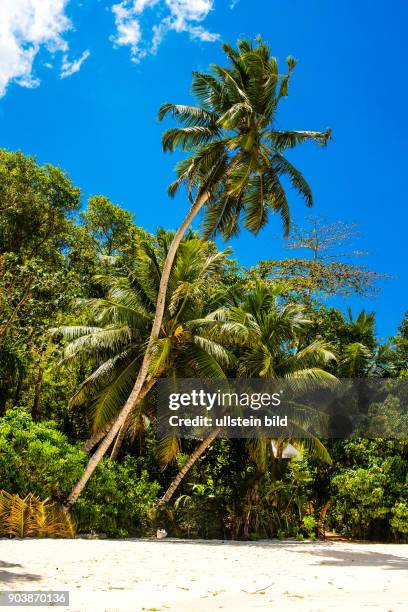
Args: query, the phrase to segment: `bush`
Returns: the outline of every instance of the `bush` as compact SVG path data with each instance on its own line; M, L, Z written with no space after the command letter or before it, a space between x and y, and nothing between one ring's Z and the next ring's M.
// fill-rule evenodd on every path
M407 539L408 533L408 502L397 502L391 511L392 517L390 520L390 524L394 532L403 536Z
M306 534L309 539L313 540L316 538L317 522L313 515L307 515L303 517L302 521L303 525L302 525L304 530Z
M88 460L88 456L80 450L79 446L71 444L65 435L58 431L53 422L36 423L21 409L9 410L0 421L0 488L24 497L30 493L42 499L50 497L59 503L63 502L80 476ZM121 464L105 459L101 462L73 509L73 514L79 532L103 532L110 536L145 535L148 529L148 521L147 517L149 506L157 497L159 485L149 481L147 472L137 459L127 457Z
M408 485L407 442L403 440L356 440L345 442L343 450L344 454L339 460L348 467L339 466L332 480L332 504L330 512L331 526L345 535L364 539L389 540L395 539L406 541L408 533Z

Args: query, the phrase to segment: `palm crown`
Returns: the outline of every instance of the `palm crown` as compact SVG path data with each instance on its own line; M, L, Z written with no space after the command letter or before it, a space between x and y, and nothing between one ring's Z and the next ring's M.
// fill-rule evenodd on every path
M96 326L79 326L63 327L59 329L70 342L65 349L65 362L78 361L92 364L93 372L82 384L71 400L71 406L90 403L94 430L100 429L120 410L132 388L148 338L163 263L171 237L171 233L160 231L156 247L146 240L141 244L136 267L131 270L114 270L100 279L106 289L104 297L84 301ZM223 252L211 253L211 248L199 239L189 236L181 243L169 283L168 299L160 335L152 347L152 358L149 370L149 379L155 379L161 375L172 376L224 378L223 367L229 364L230 356L219 342L206 336L204 321L210 310L210 304L206 299L211 282L226 259ZM144 409L144 405L138 405L137 413Z
M302 305L280 303L276 290L259 284L245 296L240 306L231 308L228 315L231 322L235 322L243 329L245 346L239 365L239 374L243 376L290 379L293 384L301 385L303 380L305 386L324 379L333 380L333 376L326 371L327 365L335 358L330 346L325 341L317 339L310 343L305 343L305 333L311 322L306 316Z
M182 184L186 184L190 198L208 195L203 226L205 238L213 237L217 232L228 238L238 233L241 216L246 228L256 234L266 223L270 212L278 212L283 220L285 235L290 229L290 216L288 200L281 181L284 176L288 177L292 185L305 199L308 206L313 204L311 189L302 174L284 155L285 150L311 139L325 146L330 136L330 129L324 132L304 131L283 131L276 128L277 109L281 99L288 95L288 84L296 62L291 56L287 58L288 72L279 75L277 60L271 56L269 46L258 39L256 46L245 40L238 41L237 50L226 44L222 45L230 63L227 69L213 64L211 73L194 72L192 88L199 106L180 105L167 103L160 108L159 119L171 114L181 126L165 131L163 138L163 149L171 151L178 147L193 153L177 165L177 178L168 189L172 196Z
M243 345L238 365L238 375L271 379L281 378L290 381L291 387L306 391L316 384L332 386L337 379L327 371L328 364L336 359L328 343L318 339L308 344L305 338L307 329L311 322L305 315L304 308L298 304L280 303L278 290L259 284L243 298L240 304L229 309L225 314L226 321L220 326L227 325L228 335L234 337L236 341ZM324 461L331 463L330 454L317 437L310 432L310 427L314 427L321 421L326 422L324 414L310 407L306 408L296 403L286 408L291 424L292 431L298 431L299 438L289 438L285 440L274 440L279 455L289 441L300 450L307 449L314 455ZM247 444L251 457L261 466L273 448L264 438L252 440ZM222 333L217 336L222 339Z

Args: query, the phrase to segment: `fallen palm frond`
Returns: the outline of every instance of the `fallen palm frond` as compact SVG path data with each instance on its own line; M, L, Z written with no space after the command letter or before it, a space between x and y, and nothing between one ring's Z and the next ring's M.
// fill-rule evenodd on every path
M71 538L75 537L75 525L73 520L67 511L48 499L42 501L30 493L23 499L16 494L12 494L0 489L0 536L13 537L48 537Z

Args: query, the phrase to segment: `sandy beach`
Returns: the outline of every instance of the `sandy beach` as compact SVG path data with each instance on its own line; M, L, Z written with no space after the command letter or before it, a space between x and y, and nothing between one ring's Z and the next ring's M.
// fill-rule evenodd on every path
M406 610L408 597L408 545L364 544L337 542L262 541L254 543L210 541L156 540L4 540L0 541L0 590L70 590L70 607L70 611L112 611L173 610L190 612L213 610L259 610L264 609L325 611L330 610L380 610L385 611Z

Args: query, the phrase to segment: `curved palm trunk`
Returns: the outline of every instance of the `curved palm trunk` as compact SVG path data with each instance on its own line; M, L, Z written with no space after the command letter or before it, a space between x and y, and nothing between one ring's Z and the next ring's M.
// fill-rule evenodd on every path
M154 341L158 338L163 317L168 281L177 250L184 235L191 222L195 217L208 199L209 194L205 193L197 199L191 207L187 215L175 235L169 249L163 268L159 289L154 319L147 348L134 386L125 404L111 429L96 451L90 459L82 476L76 484L67 499L65 508L70 509L81 493L97 466L101 460L138 400L143 385L147 375L151 359L151 347Z
M190 456L186 463L174 479L160 500L159 506L163 505L170 500L176 490L184 477L195 463L210 445L220 432L221 427L218 427L207 436Z
M115 443L110 456L110 460L115 460L117 457L122 444L131 422L132 416L132 412L130 412L121 428L118 433ZM155 377L146 382L139 396L138 401L139 402L147 395L157 381L158 377Z
M108 423L99 430L93 434L92 434L90 438L84 442L81 450L84 452L89 453L95 446L97 444L104 438L116 421L117 415L115 415Z
M82 447L82 451L89 453L94 447L97 444L105 437L115 423L117 416L116 414L108 423L95 433L84 443ZM143 388L139 396L138 401L141 401L150 390L155 382L157 381L157 377L154 379L152 379L152 384L146 385L146 388ZM122 428L121 429L118 435L120 435Z

